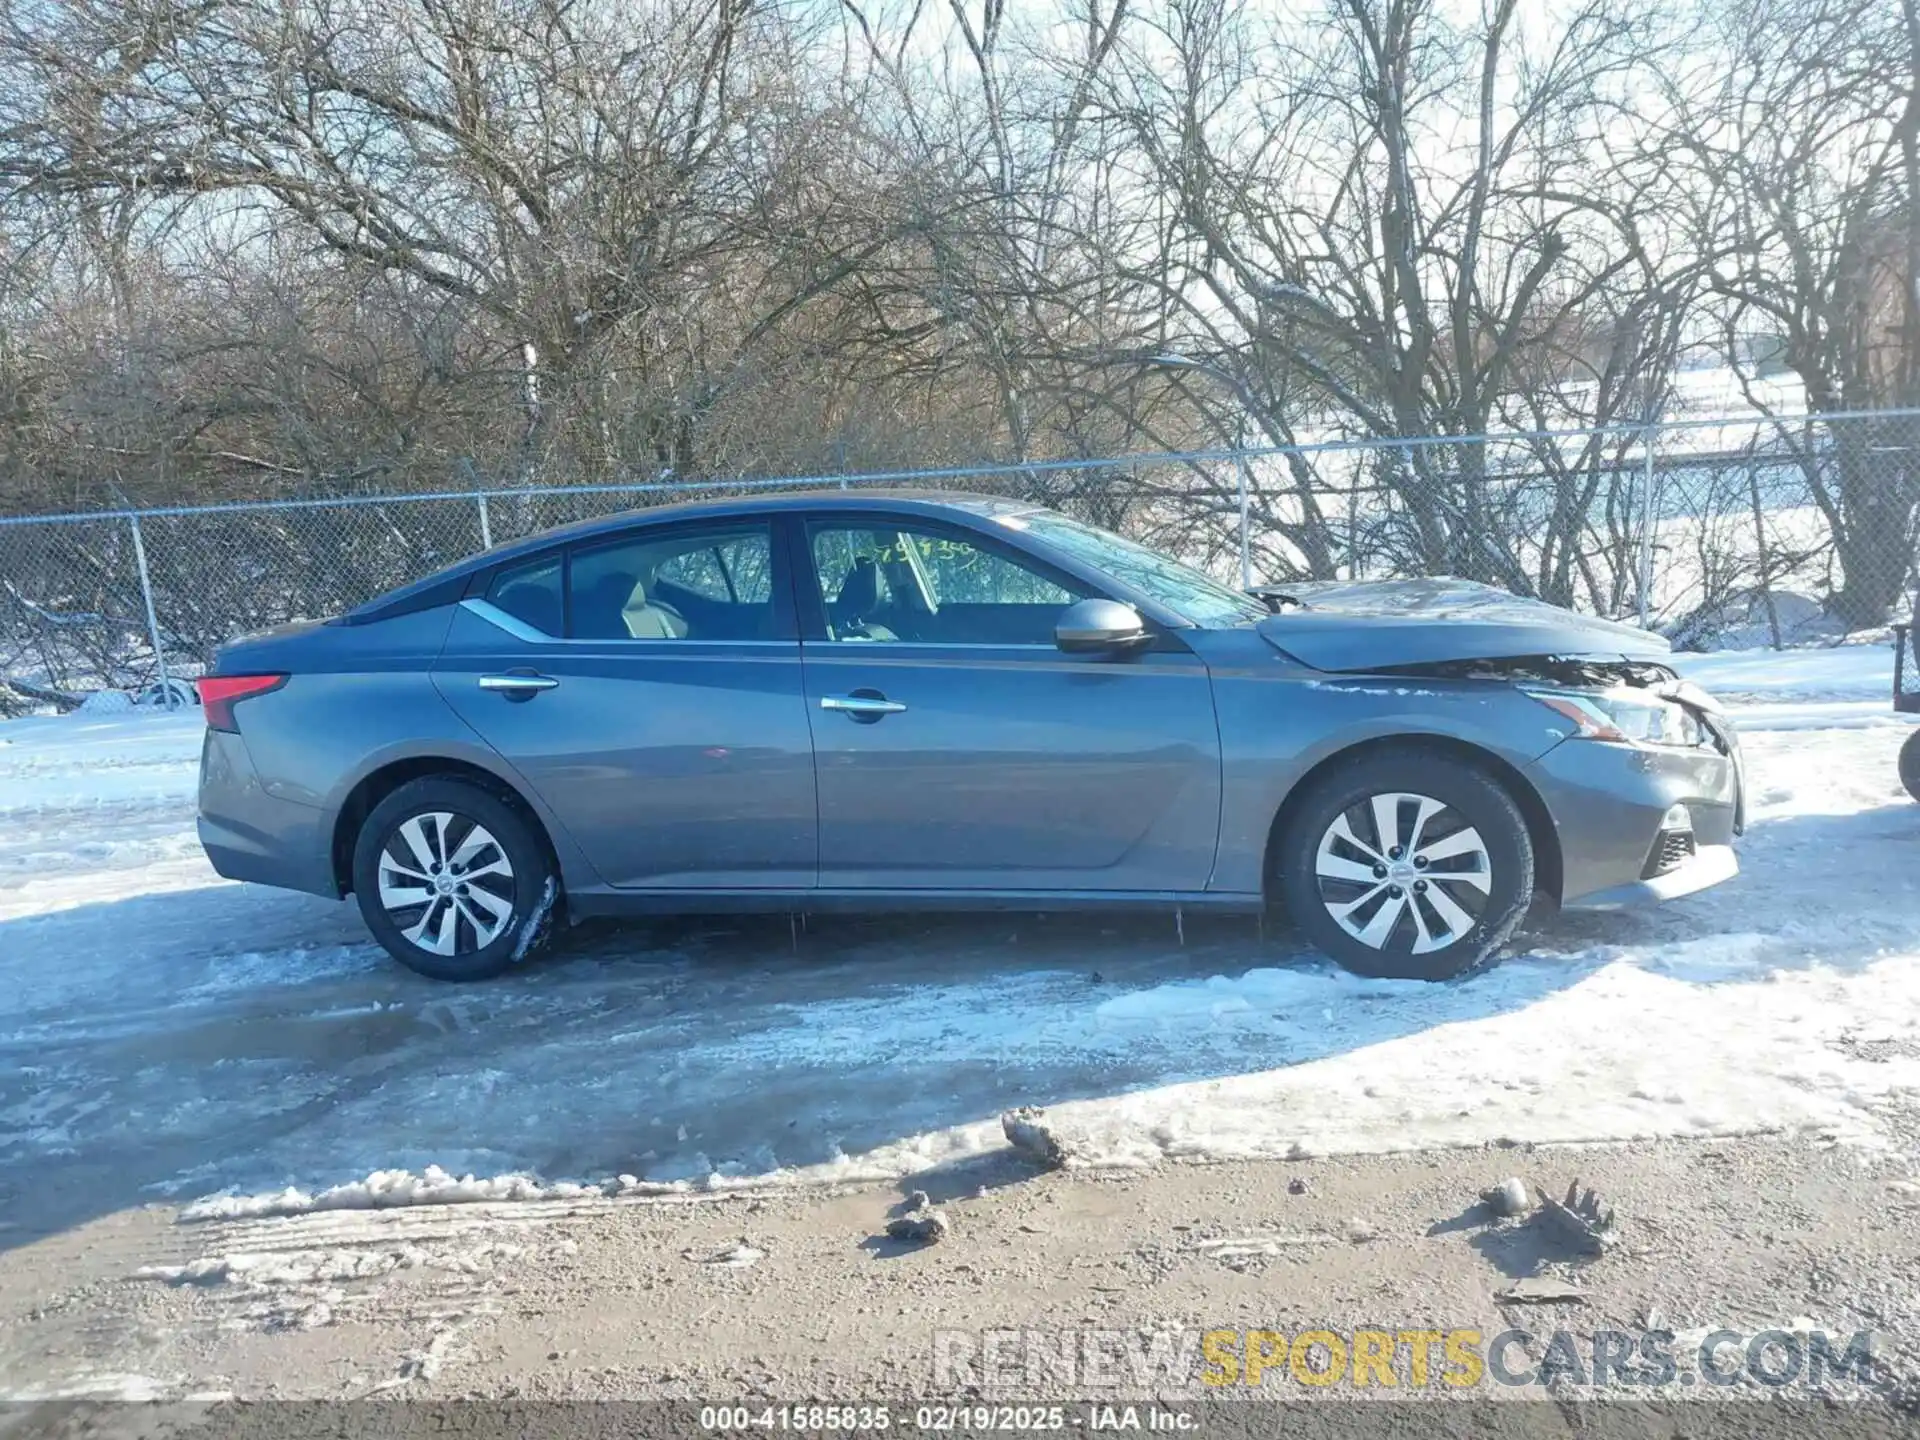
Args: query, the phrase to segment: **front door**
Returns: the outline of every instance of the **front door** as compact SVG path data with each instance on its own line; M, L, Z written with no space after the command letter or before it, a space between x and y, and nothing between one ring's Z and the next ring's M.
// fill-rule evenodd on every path
M514 766L564 824L608 885L637 888L809 888L816 879L814 763L788 581L767 521L709 521L693 526L649 527L543 556L495 577L484 601L461 607L434 677L452 708Z
M1212 873L1220 810L1220 757L1210 683L1202 662L1169 635L1153 651L1118 660L1064 654L1052 640L1061 609L1089 593L1082 583L991 537L940 522L877 517L819 519L807 526L802 544L805 688L818 772L821 888L1137 892L1201 891Z

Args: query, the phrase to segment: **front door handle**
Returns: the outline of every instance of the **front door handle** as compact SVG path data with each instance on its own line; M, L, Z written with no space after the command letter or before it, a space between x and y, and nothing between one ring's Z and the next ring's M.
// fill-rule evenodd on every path
M820 701L820 709L843 713L855 721L872 723L888 715L906 712L908 708L905 704L889 700L876 692L856 692L845 696L823 696Z
M509 672L502 674L487 674L479 677L478 684L482 690L501 694L509 700L525 701L542 692L557 688L559 680L532 672Z

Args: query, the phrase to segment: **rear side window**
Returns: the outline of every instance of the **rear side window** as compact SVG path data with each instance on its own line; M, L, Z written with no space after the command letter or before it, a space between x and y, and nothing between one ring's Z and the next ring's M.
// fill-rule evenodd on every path
M658 580L714 601L746 605L771 604L771 553L766 531L755 532L715 538L711 543L701 543L666 560L657 571Z
M561 558L556 554L503 570L494 577L485 597L490 604L548 636L559 637L564 633Z
M771 530L767 524L734 521L710 528L643 532L627 539L572 552L569 583L573 639L644 640L742 641L779 638L779 624L773 599Z

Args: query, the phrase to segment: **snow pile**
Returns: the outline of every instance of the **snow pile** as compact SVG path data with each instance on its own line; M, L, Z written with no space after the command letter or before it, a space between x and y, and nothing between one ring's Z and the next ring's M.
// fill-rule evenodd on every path
M429 1252L416 1246L380 1251L349 1249L314 1251L243 1253L200 1257L180 1265L146 1265L135 1271L135 1278L157 1280L176 1285L212 1286L238 1284L266 1287L308 1285L322 1282L374 1278L402 1269L418 1268L431 1262Z
M1701 611L1661 628L1675 644L1691 650L1748 651L1773 647L1776 636L1785 648L1836 644L1846 639L1846 628L1816 597L1792 591L1777 591L1768 596L1749 592L1708 610Z
M1912 1036L1920 1022L1920 995L1903 965L1886 964L1856 978L1816 969L1797 974L1767 973L1754 960L1765 939L1755 935L1674 947L1656 958L1626 952L1573 985L1504 1015L1453 1024L1300 1067L1057 1107L1056 1120L1084 1137L1082 1152L1121 1166L1172 1158L1286 1158L1504 1142L1564 1143L1809 1128L1853 1139L1872 1135L1871 1100L1920 1082L1920 1059L1853 1060L1824 1048L1871 1016L1880 1035ZM1248 995L1268 1004L1276 986L1259 972L1244 978ZM1518 989L1531 965L1520 965L1499 982Z
M124 714L136 708L133 697L124 692L110 689L96 691L88 694L78 708L77 713L84 716L93 717Z
M499 1261L514 1259L522 1248L512 1244L488 1243L447 1251L414 1244L380 1248L339 1247L319 1250L275 1250L203 1256L181 1264L142 1266L133 1278L157 1280L171 1285L238 1286L255 1289L306 1287L380 1278L398 1271L431 1268L471 1275L483 1273Z
M687 1185L670 1182L646 1182L629 1175L604 1183L546 1182L521 1173L481 1178L468 1174L457 1177L432 1164L419 1173L399 1169L377 1170L360 1180L310 1192L292 1186L278 1192L250 1195L221 1194L205 1197L183 1208L179 1219L189 1222L287 1216L333 1210L373 1210L428 1205L454 1205L509 1201L555 1201L628 1195L657 1196L686 1192Z
M1703 971L1741 969L1743 945L1694 947L1670 962L1695 971L1683 979L1639 967L1630 955L1594 971L1582 983L1509 1015L1452 1025L1301 1066L1051 1107L1049 1120L1075 1136L1076 1163L1083 1168L1129 1168L1173 1160L1278 1159L1517 1143L1568 1144L1790 1130L1877 1144L1874 1102L1893 1091L1920 1085L1920 1059L1851 1058L1828 1047L1865 1022L1873 1026L1867 1038L1907 1045L1920 1030L1920 1007L1907 956L1853 980L1817 970L1775 982L1758 973L1725 994L1702 995ZM957 1163L1002 1146L997 1123L984 1121L916 1137L790 1175L797 1181L881 1181ZM1242 1001L1267 1004L1276 988L1269 975L1243 976ZM1188 997L1173 996L1169 1014Z
M707 1257L703 1263L715 1268L732 1269L749 1269L766 1255L766 1251L742 1239L711 1256Z

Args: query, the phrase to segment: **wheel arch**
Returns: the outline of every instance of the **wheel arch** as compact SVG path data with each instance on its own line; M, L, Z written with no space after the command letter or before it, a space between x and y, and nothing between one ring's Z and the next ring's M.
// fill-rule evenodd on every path
M441 778L469 781L521 814L545 851L556 878L564 875L555 841L537 808L510 782L479 764L447 756L414 756L382 764L361 778L350 790L337 811L330 842L329 856L333 882L341 897L352 893L353 853L360 831L372 811L399 787L420 779Z
M1558 832L1551 814L1538 791L1519 769L1499 755L1473 743L1442 735L1402 734L1373 737L1342 748L1322 757L1289 788L1269 827L1262 864L1262 882L1269 905L1278 899L1275 867L1282 839L1315 783L1336 768L1380 753L1442 755L1480 770L1506 790L1523 815L1534 854L1536 893L1544 892L1558 904L1562 894L1563 862Z

